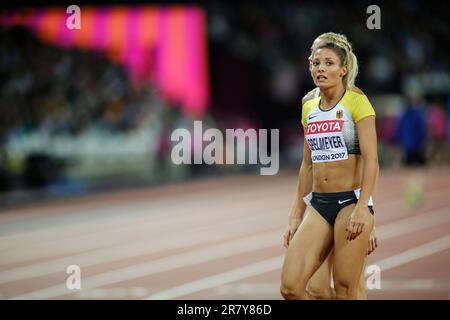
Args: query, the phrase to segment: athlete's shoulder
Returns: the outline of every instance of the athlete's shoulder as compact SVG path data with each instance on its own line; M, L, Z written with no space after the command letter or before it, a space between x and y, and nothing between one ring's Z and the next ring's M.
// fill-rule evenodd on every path
M302 123L305 128L306 128L306 117L314 108L317 104L319 97L317 97L316 89L312 90L305 95L302 100Z
M350 90L353 92L357 93L361 95L365 95L365 93L359 88L355 86Z
M350 90L347 91L343 99L342 100L343 104L347 106L348 107L356 107L360 101L367 98L363 91L358 88L355 87Z
M317 91L320 89L316 88L308 92L302 99L302 105L306 105L304 104L308 102L308 101L312 100L318 96Z
M351 90L347 91L352 98L357 98L363 96L365 96L365 93L360 89L356 87L353 87Z
M317 94L316 89L313 90L307 93L308 94L303 97L302 102L303 111L307 111L309 112L315 106L316 106L320 98L320 95Z
M352 90L348 91L343 100L343 105L352 112L355 121L357 122L363 118L370 115L375 115L375 112L368 98L363 91L358 88L354 87Z

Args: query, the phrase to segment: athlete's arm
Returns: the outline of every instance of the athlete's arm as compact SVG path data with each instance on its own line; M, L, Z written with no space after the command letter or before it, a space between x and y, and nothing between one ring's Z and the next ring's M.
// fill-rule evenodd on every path
M291 215L298 216L299 214L302 219L303 215L306 209L306 204L303 199L307 195L312 191L312 187L313 179L312 169L311 152L307 143L304 138L304 147L303 158L302 163L300 167L297 189L296 205Z
M306 209L306 204L302 198L309 194L312 190L312 184L313 180L311 155L309 147L307 144L306 140L304 140L304 146L303 159L300 167L298 180L297 185L297 190L295 200L293 206L289 215L289 220L288 225L283 236L283 243L286 248L289 246L290 241L295 233L303 218L304 213Z
M306 209L306 205L303 199L303 197L310 193L312 189L312 163L310 150L305 139L304 140L304 145L303 158L299 172L295 200L289 215L289 221L283 236L283 245L288 248L290 241L295 233L303 218L304 213ZM314 94L315 88L306 94L302 99L303 108L306 102L314 98ZM303 109L302 111L302 117L303 115Z
M375 224L375 220L374 223L373 229L370 235L369 242L368 250L368 254L371 254L376 249L378 245L377 241L378 241L376 233ZM376 201L377 192L379 173L379 167L377 166L378 169L377 172L374 189L372 195L373 205L374 211L376 207L376 205L375 207Z
M294 204L293 209L290 216L303 218L303 215L306 209L306 205L302 198L312 191L312 169L311 152L305 138L304 140L303 157L299 172L299 176L297 185L297 189L296 200ZM306 94L302 99L302 106L304 106L306 102L314 98L315 88Z
M377 150L377 141L375 125L375 116L368 116L357 122L356 125L359 139L361 154L364 162L363 169L363 174L360 198L359 199L353 212L347 228L348 232L348 239L351 240L355 239L362 231L364 225L362 216L366 209L370 195L373 194L379 168Z
M373 229L370 235L368 249L368 254L370 254L376 249L378 245L377 240L375 225L374 225ZM376 198L377 190L378 183L379 171L378 169L374 189L372 195L373 205L375 211ZM352 91L362 95L366 94L361 90L361 89L355 86L352 89Z

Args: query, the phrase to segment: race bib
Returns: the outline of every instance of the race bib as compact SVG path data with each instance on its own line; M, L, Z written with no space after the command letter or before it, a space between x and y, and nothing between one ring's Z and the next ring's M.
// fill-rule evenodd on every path
M348 159L348 154L347 149L342 132L344 120L328 120L324 121L311 122L307 124L307 128L305 136L311 152L311 158L313 163L328 162Z

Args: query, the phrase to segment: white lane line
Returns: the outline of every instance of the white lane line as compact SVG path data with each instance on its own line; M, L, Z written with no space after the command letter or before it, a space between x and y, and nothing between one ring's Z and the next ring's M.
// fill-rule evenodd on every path
M279 269L282 263L283 256L279 256L277 257L268 259L243 267L238 268L222 273L195 281L154 294L146 298L146 300L165 300L172 299L190 294L196 292L215 287L228 283L255 276Z
M147 238L149 234L153 237L157 237L166 236L170 231L174 234L192 226L203 224L213 223L220 220L229 221L233 219L240 220L244 211L247 216L251 215L256 216L263 210L265 211L269 208L275 212L280 211L280 207L275 201L275 205L269 206L266 204L239 205L238 202L226 207L227 213L226 215L218 209L214 212L216 216L212 215L210 211L204 208L199 212L194 210L195 214L178 216L172 212L177 211L174 207L166 212L168 217L162 220L153 220L151 216L145 221L135 221L122 228L120 233L115 229L109 232L107 228L101 228L97 233L94 229L89 235L81 237L63 237L57 241L54 240L43 243L30 243L28 247L19 249L15 248L2 253L0 256L0 266L24 262L31 260L70 254L121 244L128 241L130 236L134 240L141 240ZM108 235L101 235L102 230Z
M99 236L98 232L92 233L91 235L80 238L66 237L64 241L55 242L54 240L47 242L36 244L20 249L16 248L0 254L0 266L11 264L24 262L30 260L46 257L71 254L85 250L99 249L104 250L108 250L107 246L119 245L124 241L123 237L118 237L111 233L119 230L102 227L99 231L105 230L111 234L109 238ZM436 223L434 219L438 219L443 222L448 221L444 219L450 218L450 215L440 213L422 214L409 218L412 220L405 220L397 221L387 226L382 226L377 229L377 233L380 239L387 238L397 235L400 229L405 233L409 232L413 228L421 228L425 225L433 226ZM133 228L133 235L137 235L141 232L146 234L150 233L151 229L161 230L166 226L171 224L177 221L177 226L186 223L192 223L194 218L192 216L172 217L169 214L169 218L161 221L143 221ZM251 212L260 211L252 205ZM406 221L415 224L410 226L406 225ZM130 226L125 226L122 231L130 229ZM203 218L209 215L209 213L204 213ZM195 218L203 217L201 214ZM429 217L429 219L424 219L424 217ZM236 212L235 209L230 212ZM444 209L439 212L444 212ZM227 216L228 220L231 217Z
M231 296L240 295L262 295L266 296L271 295L276 295L280 298L279 292L280 286L280 282L269 282L257 283L241 282L239 283L233 283L221 285L216 287L212 289L213 293L217 296L222 295L233 295Z
M204 200L196 202L191 199L180 201L176 204L167 205L166 200L153 199L151 203L141 200L137 203L118 205L96 206L85 209L96 215L83 211L83 215L76 212L67 213L75 224L67 225L67 218L58 220L52 219L48 221L54 225L57 222L63 225L38 230L2 236L0 230L0 250L12 250L1 253L0 258L8 255L22 253L24 256L18 262L26 261L26 253L31 252L34 259L36 253L48 249L52 251L48 256L64 254L60 245L66 241L64 248L73 253L83 251L87 244L103 246L108 244L96 241L89 234L112 233L122 231L135 227L136 223L140 225L148 224L150 219L154 222L162 218L172 217L173 212L183 211L187 204L196 206L194 211L202 214L208 211L212 204L224 203L228 205L239 202L235 199L243 193L235 192L231 194L222 195L220 198L212 197L206 204ZM378 211L384 211L385 206L391 209L393 205L402 203L403 199L397 199L377 204ZM446 193L450 188L446 188L425 196L430 201L435 198L442 199L442 194ZM279 201L284 204L285 193L262 195ZM97 223L102 223L102 228L98 228ZM55 241L59 242L58 247L54 245ZM70 240L60 242L61 238ZM65 217L64 208L61 208L63 214ZM91 218L96 218L95 224ZM31 243L33 248L30 252L30 245ZM112 221L106 219L113 217ZM40 223L40 219L34 218ZM81 245L76 248L77 243ZM35 248L37 244L40 248Z
M178 199L179 202L171 203L159 201L143 201L139 204L114 206L105 205L104 207L87 209L81 212L68 214L62 214L61 220L69 218L74 221L61 221L56 218L47 221L47 226L43 229L15 234L0 236L0 247L7 244L24 245L28 245L28 240L39 240L44 239L48 241L56 240L52 237L72 234L76 235L90 229L97 230L97 232L107 231L113 228L117 228L121 229L125 223L147 222L158 221L166 219L169 220L174 218L174 212L180 212L180 210L186 210L186 206L194 206L194 209L200 209L203 207L205 210L192 210L192 216L203 216L207 210L214 203L211 199L196 203L189 203L183 202L183 199ZM38 224L41 221L37 218L28 223ZM99 229L97 224L92 222L101 223L103 228ZM24 241L21 244L19 240ZM181 216L177 215L178 219Z
M190 234L183 234L182 237L158 238L120 246L95 250L54 260L41 263L37 263L27 266L6 270L0 272L0 284L42 276L62 271L69 265L75 264L80 266L81 268L105 263L109 263L117 261L155 253L165 250L180 248L184 246L195 245L204 242L204 236L201 230L208 230L212 226L207 226L202 228L193 230ZM384 240L412 232L442 224L450 221L450 216L446 210L441 210L437 211L400 220L387 225L383 225L377 229L377 234L379 239ZM260 220L259 227L263 227L268 224L260 222L270 222L270 218L273 214L270 212L265 215L246 217L238 221L233 220L220 224L219 230L208 237L208 241L213 241L222 239L228 236L231 238L242 233L241 227L247 228L248 225ZM230 230L226 229L226 225L238 225Z
M268 259L252 265L235 269L222 273L175 287L153 294L146 298L148 300L158 300L173 299L204 290L213 288L221 285L277 270L281 268L283 256ZM413 261L424 257L450 248L450 235L431 242L390 257L373 264L380 266L382 271L384 271ZM279 265L275 265L275 261L278 261ZM242 272L242 276L238 275Z
M208 239L208 242L220 241L240 236L241 237L248 234L248 225L257 225L259 230L262 231L267 227L273 226L274 224L271 218L274 214L270 213L257 216L244 217L238 220L232 220L213 225L192 229L185 233L180 233L175 237L152 237L146 240L109 248L95 250L80 254L26 266L3 271L0 272L0 284L43 276L54 273L60 272L64 272L67 266L75 264L83 268L96 265L110 263L117 261L135 258L141 256L149 255L164 251L177 249L200 244L205 243L205 232L209 233ZM209 234L213 226L215 231Z
M19 280L23 280L63 271L68 265L77 264L82 268L84 267L107 263L154 253L166 250L202 243L204 239L201 233L204 228L208 229L212 226L208 226L195 230L190 234L183 235L183 237L170 238L169 240L159 238L155 241L153 238L146 241L141 241L116 247L100 249L63 258L30 265L0 272L0 284ZM377 235L380 240L384 240L412 232L442 224L450 221L449 211L445 209L396 221L387 225L383 225L377 228ZM225 229L226 225L238 223L245 227L254 222L261 221L265 221L274 214L270 213L264 215L247 217L237 221L228 221L220 225L219 231L212 234L207 241L213 241L223 239L230 230ZM233 231L241 231L238 224L237 229L232 229L231 234L228 234L230 238L234 236Z
M381 287L382 290L397 291L403 290L407 291L414 290L450 290L450 282L438 282L433 279L409 279L407 280L382 280Z
M193 251L138 264L128 267L119 269L82 279L82 288L86 290L119 282L126 281L151 275L166 271L224 258L257 250L278 245L280 242L280 234L278 230L260 234L256 236L251 236L239 239L222 244L199 249ZM16 296L10 299L48 299L72 293L60 284L54 286Z
M421 230L440 225L444 224L450 221L449 208L445 208L432 211L430 211L425 214L421 214L403 219L394 221L394 222L384 225L379 226L381 227L376 226L376 233L378 238L384 240L396 237L416 231Z
M75 296L80 299L117 299L132 298L137 299L142 298L148 295L148 289L143 287L130 287L132 288L124 287L118 287L116 288L109 288L105 289L99 288L91 290L81 290L75 293Z
M215 206L219 208L227 207L230 214L239 211L239 207L250 195L237 191L240 187L236 186L231 193L218 193L210 195L201 194L187 198L177 198L176 202L169 202L165 199L142 200L138 203L129 203L112 206L106 203L101 207L88 208L84 211L67 214L61 213L61 217L55 217L45 220L37 218L21 222L26 225L42 225L46 223L45 229L40 228L32 231L2 235L2 228L8 230L13 226L0 225L0 250L11 249L17 250L19 246L29 246L30 242L36 244L44 240L50 242L62 237L69 237L73 239L81 233L85 234L92 230L97 233L108 232L114 228L121 228L128 223L131 229L134 223L142 223L168 219L175 217L180 218L179 212L185 212L187 207L192 212L191 217L202 217L206 214L211 215L210 209ZM281 192L275 193L269 190L262 190L263 196L277 202L284 203L285 194ZM100 222L103 228L97 228ZM257 195L261 196L261 192Z
M133 229L132 233L137 235L147 232L147 227L155 227L159 224L169 224L167 220L158 221L157 217L173 217L172 211L177 211L175 206L163 206L156 210L153 204L149 207L144 205L127 208L128 220L117 221L117 212L113 214L114 221L110 222L101 222L103 227L99 229L94 223L84 225L80 236L80 225L66 227L59 229L52 228L47 231L54 235L43 243L42 240L49 237L48 234L42 234L36 238L29 238L25 247L10 249L0 255L0 266L5 266L9 264L20 263L29 260L60 255L71 254L75 254L80 252L97 248L102 248L113 245L118 245L123 241L123 237L114 236L118 233ZM378 208L382 208L386 206L391 207L392 202L402 202L399 200L392 200L394 201L380 203ZM11 238L3 237L0 246L6 244L10 244L14 243ZM207 215L205 205L200 210L200 215ZM147 218L133 220L128 216L137 217L142 217L145 213ZM279 199L281 195L273 195L272 193L271 198ZM105 217L101 212L96 212L96 216ZM176 219L182 219L193 220L184 216ZM438 192L426 198L438 196ZM54 236L59 236L60 239L56 242ZM114 208L114 211L118 212L118 208ZM104 207L100 210L107 211ZM77 231L79 233L70 234ZM237 210L229 210L233 212ZM100 234L104 234L103 238Z
M450 235L444 237L428 243L416 247L395 255L373 263L374 264L379 266L383 272L385 271L421 258L450 248Z
M395 232L391 232L392 228L392 224L397 230L399 235L401 235L412 231L416 231L423 227L426 228L447 221L447 220L442 218L449 216L445 210L441 210L434 213L407 218L401 221L397 221L389 225L381 226L377 232L382 235L383 240L384 239L390 238L395 236ZM28 269L18 271L29 271L31 274L48 273L44 271L46 270L38 271L40 269L33 269L33 266L29 266ZM103 255L99 252L95 252L93 256L88 256L89 259L95 259L94 255L99 259L103 259L107 261L109 257L99 258ZM115 283L120 281L113 278L106 282L103 282L98 285L103 285ZM129 252L131 256L136 253L136 249L129 248ZM125 273L127 268L113 271L116 274L120 274L123 269ZM16 273L15 274L13 269L12 276L20 277L20 272ZM136 274L134 278L137 278L148 275L144 273L143 275ZM7 279L8 273L5 277L0 277L3 281L9 282ZM53 288L57 287L61 292L61 286L54 286ZM171 268L166 268L165 272L171 270ZM102 274L92 277L100 277L101 279ZM89 260L94 264L96 263L91 260ZM66 292L63 287L64 295ZM65 257L63 260L68 261ZM183 267L181 265L176 267ZM73 261L69 264L73 264ZM110 272L106 274L112 273Z
M214 296L225 295L231 296L242 295L261 295L266 296L273 295L277 295L281 298L278 293L280 286L280 282L263 282L259 283L249 282L242 282L240 283L232 283L218 286L212 289ZM382 280L382 290L396 291L405 290L422 290L426 291L431 290L450 291L450 282L447 281L441 282L434 279L430 279L426 278L422 279L395 280ZM374 292L379 289L367 289L368 293L372 291Z

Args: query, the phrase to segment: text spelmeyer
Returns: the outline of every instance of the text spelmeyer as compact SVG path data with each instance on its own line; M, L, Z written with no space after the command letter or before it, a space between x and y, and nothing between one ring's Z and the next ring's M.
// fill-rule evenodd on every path
M329 136L331 137L310 138L307 139L309 145L311 150L323 150L339 148L343 148L344 146L343 144L340 136Z

